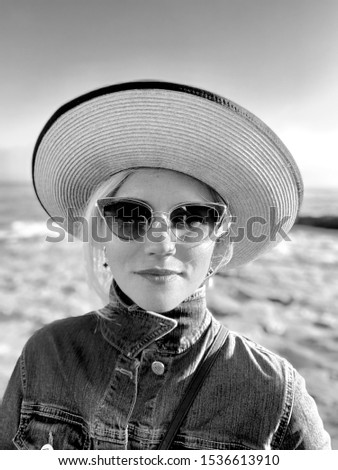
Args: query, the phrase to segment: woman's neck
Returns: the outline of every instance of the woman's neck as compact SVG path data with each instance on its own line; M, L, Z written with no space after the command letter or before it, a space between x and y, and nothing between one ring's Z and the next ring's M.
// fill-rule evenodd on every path
M211 315L206 306L206 302L205 287L201 287L192 295L186 299L174 309L160 314L142 309L131 300L119 287L114 280L110 290L110 303L104 310L105 315L112 320L112 323L124 324L124 329L123 336L126 337L126 329L130 329L132 336L136 340L140 339L135 336L135 331L139 331L141 335L145 335L149 332L142 327L145 321L152 327L158 323L164 318L172 324L171 330L162 337L156 341L156 346L161 349L176 353L181 352L191 346L203 333L211 321Z

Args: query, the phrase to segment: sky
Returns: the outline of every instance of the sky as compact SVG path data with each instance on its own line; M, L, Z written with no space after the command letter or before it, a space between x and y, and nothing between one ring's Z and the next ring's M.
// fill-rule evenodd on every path
M182 83L208 89L235 101L255 114L273 129L290 150L300 167L306 187L338 187L338 0L72 0L0 0L0 180L30 180L31 156L35 141L42 127L54 111L65 102L84 92L110 84L141 79L156 79Z

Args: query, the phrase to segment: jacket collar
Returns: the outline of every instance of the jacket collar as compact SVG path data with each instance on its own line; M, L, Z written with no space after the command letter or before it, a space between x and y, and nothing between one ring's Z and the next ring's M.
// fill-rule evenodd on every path
M205 286L199 289L176 308L164 314L144 310L132 302L121 290L113 280L110 292L110 303L99 311L101 319L101 331L105 339L128 357L135 357L145 348L153 344L160 350L174 354L178 354L184 351L197 341L209 325L212 317L206 307Z

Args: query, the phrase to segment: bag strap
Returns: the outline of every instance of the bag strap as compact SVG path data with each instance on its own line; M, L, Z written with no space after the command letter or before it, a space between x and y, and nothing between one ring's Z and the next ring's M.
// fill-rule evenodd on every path
M175 415L158 449L161 450L169 449L178 431L192 404L206 377L215 361L228 335L229 331L222 324L212 344L202 359L193 376L189 384L186 392L176 411Z

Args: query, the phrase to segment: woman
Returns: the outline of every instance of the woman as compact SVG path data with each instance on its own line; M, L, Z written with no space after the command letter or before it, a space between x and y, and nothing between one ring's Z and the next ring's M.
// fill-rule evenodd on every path
M2 449L156 449L167 446L173 449L330 449L330 438L324 429L315 404L305 389L304 381L287 361L236 333L225 331L205 307L205 283L216 271L246 264L278 243L293 225L302 200L302 180L294 160L281 142L267 126L246 110L228 100L203 90L175 84L154 82L138 82L111 86L83 95L60 108L42 130L34 151L33 178L36 194L48 214L69 232L83 238L92 285L104 296L109 292L108 304L103 308L83 316L57 321L35 333L26 345L9 382L1 408L0 443ZM211 364L200 386L169 442L166 434L201 364Z

